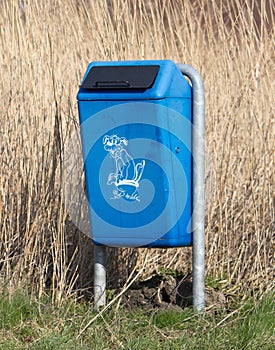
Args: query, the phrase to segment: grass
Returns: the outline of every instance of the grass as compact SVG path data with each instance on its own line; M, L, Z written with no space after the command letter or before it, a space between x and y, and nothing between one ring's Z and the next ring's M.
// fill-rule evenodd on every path
M0 152L1 156L0 183L0 288L11 294L21 288L31 288L38 298L42 298L44 291L50 289L53 301L58 305L77 295L91 295L93 255L91 240L72 223L65 206L62 189L62 166L64 159L64 151L69 144L70 138L75 132L79 135L76 93L89 61L96 60L169 59L194 66L203 76L206 93L206 138L208 158L206 173L206 273L223 280L222 286L232 295L249 294L252 289L262 292L271 289L274 269L273 262L274 248L272 244L274 237L274 55L274 1L264 0L213 1L189 0L142 1L106 0L0 1L0 55L1 75L0 82L1 98ZM141 249L108 249L108 288L123 286L127 279L143 266L145 252ZM148 259L140 278L147 278L156 270L190 272L191 266L190 249L150 250ZM80 198L79 202L73 203L80 212L77 216L85 222L85 209Z
M13 296L12 300L9 300L7 297L1 298L0 303L1 312L0 325L1 328L10 329L15 326L22 322L23 323L37 316L38 314L35 304L31 302L28 296L21 293L17 293L17 294Z
M0 349L73 349L127 349L131 350L152 349L224 349L271 350L274 343L274 293L266 294L259 299L255 298L237 302L238 309L225 308L216 309L215 313L208 311L202 315L195 314L190 307L181 311L169 309L163 310L154 309L150 310L137 309L111 308L99 318L79 337L80 331L95 314L90 303L84 301L76 303L71 301L65 302L58 308L53 306L49 297L43 296L43 302L34 301L25 293L19 293L11 299L6 296L2 297L0 308Z

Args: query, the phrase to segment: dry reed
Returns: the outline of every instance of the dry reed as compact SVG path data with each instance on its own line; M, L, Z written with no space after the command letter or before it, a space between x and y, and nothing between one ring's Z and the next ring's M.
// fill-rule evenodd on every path
M0 3L1 124L0 129L1 162L0 177L0 285L2 290L8 289L10 293L17 288L32 286L32 290L40 295L47 289L51 289L54 301L59 302L77 292L90 293L92 282L92 251L90 239L78 231L67 215L61 193L61 165L65 145L78 126L76 94L88 62L96 60L153 59L169 59L194 66L203 75L206 91L206 129L207 145L215 181L207 191L206 240L207 273L223 278L229 292L248 291L252 288L266 289L271 287L274 276L274 89L274 2L261 0L208 1L198 0L131 1L115 0L17 1L11 0ZM124 282L135 265L142 266L144 250L110 249L109 283ZM190 248L164 250L151 250L144 278L160 267L190 271Z

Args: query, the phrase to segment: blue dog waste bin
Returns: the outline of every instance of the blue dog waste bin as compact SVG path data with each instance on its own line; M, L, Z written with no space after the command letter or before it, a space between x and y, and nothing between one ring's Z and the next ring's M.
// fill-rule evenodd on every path
M87 192L92 238L95 244L120 247L175 247L192 245L191 219L192 209L191 173L192 169L191 140L192 113L191 108L191 87L175 64L168 60L148 61L94 62L89 65L78 93L78 103Z

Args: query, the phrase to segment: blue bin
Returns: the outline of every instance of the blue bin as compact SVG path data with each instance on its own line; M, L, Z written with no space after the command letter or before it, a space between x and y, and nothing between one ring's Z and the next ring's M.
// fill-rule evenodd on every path
M148 61L94 62L89 65L77 95L81 130L82 145L85 169L86 189L89 206L92 239L95 244L120 247L175 247L192 245L191 219L192 209L192 172L191 136L192 110L191 87L174 62L167 60L152 60Z

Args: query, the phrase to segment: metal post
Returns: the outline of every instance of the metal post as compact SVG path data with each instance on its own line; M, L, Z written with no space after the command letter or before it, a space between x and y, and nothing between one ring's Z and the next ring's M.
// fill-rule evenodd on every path
M204 290L205 288L204 276L205 266L205 253L204 230L204 218L205 214L204 201L204 134L205 127L204 110L204 88L203 81L199 73L191 66L184 64L179 64L177 65L181 72L191 80L192 88L192 94L193 104L192 102L193 114L192 141L193 169L192 170L193 211L192 218L193 245L193 306L196 311L200 312L204 312L205 300Z
M94 249L94 293L95 309L97 309L102 306L106 306L106 247L104 246L96 246L95 244Z

